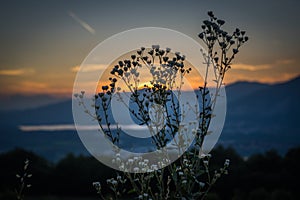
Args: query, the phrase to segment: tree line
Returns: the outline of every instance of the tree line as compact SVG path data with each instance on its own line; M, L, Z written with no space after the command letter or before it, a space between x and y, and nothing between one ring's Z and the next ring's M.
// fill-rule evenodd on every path
M211 152L212 156L210 163L210 170L215 170L222 166L225 159L230 158L229 174L221 178L214 186L207 199L216 200L220 199L225 200L229 199L240 200L259 200L300 199L300 193L298 188L300 177L300 147L291 149L283 156L279 155L274 149L261 154L256 154L246 158L241 157L233 148L218 146ZM0 199L15 199L14 191L18 186L16 174L22 174L24 161L25 159L29 159L30 163L28 169L32 176L28 181L32 187L28 188L25 192L27 196L45 196L45 195L86 197L87 196L97 196L95 189L93 188L92 183L96 181L103 183L104 191L109 192L109 188L105 188L106 180L116 176L117 172L109 168L102 164L93 157L87 156L69 154L56 163L52 163L32 152L27 151L23 149L17 149L0 154Z

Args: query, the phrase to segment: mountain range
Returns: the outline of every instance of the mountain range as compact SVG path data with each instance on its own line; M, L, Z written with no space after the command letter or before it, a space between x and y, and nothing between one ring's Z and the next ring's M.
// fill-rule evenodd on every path
M286 82L272 85L250 82L239 82L226 86L227 104L227 114L224 128L218 143L225 146L232 146L241 154L245 156L271 149L275 149L282 154L286 152L289 148L300 145L300 134L299 121L300 109L298 105L300 101L300 77ZM72 109L72 104L70 100L65 101L22 110L8 110L0 112L0 152L4 152L14 148L19 147L31 150L52 160L58 160L66 154L70 152L77 154L88 154L74 130L36 131L21 131L20 125L58 125L73 124ZM18 96L19 101L22 101L22 96Z
M12 95L0 95L0 105L0 111L22 110L26 110L35 108L48 105L51 104L59 103L59 102L67 100L68 98L64 96L56 96L45 94L21 95L23 94L16 94Z

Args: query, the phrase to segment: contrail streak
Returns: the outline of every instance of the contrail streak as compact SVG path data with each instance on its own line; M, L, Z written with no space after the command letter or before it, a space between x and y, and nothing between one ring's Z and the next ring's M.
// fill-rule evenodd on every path
M73 13L74 12L69 11L68 14L70 17L71 17L77 22L86 30L90 33L94 35L96 32L89 24L82 20Z

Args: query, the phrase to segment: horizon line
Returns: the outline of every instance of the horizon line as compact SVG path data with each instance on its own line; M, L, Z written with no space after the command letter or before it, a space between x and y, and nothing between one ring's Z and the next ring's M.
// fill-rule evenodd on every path
M31 97L34 96L47 96L51 97L60 98L62 99L71 97L72 99L73 91L72 93L73 88L69 90L71 91L69 92L64 93L62 92L44 92L46 93L40 92L41 93L35 92L31 93L25 92L1 93L0 91L0 97L7 97L14 96L18 95ZM298 75L293 77L289 79L285 80L276 81L272 82L256 80L250 81L252 80L239 80L227 83L225 81L224 86L226 87L239 83L255 83L269 85L274 85L286 83L297 79L300 78L300 74ZM184 91L192 91L190 90L181 90ZM194 90L197 90L197 88L194 88Z

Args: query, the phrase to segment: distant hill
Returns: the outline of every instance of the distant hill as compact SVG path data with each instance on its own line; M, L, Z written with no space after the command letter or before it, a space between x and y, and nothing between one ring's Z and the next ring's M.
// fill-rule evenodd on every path
M65 97L57 97L49 95L41 94L37 94L39 95L0 95L0 104L2 105L0 108L1 111L23 110L26 110L43 106L60 102L67 100L67 98Z
M273 148L283 153L291 147L300 145L300 134L299 121L300 109L298 105L300 101L300 94L299 90L300 84L300 77L287 82L278 84L270 85L258 83L240 82L226 86L227 100L227 113L225 125L219 143L226 146L230 145L237 149L239 153L246 156L256 152L262 152L268 149ZM68 152L88 154L81 143L75 131L45 132L23 132L18 129L19 125L60 124L73 124L71 104L71 100L70 100L36 108L19 111L5 111L0 112L0 152L8 150L16 146L28 148L51 159L58 159Z
M240 90L239 90L233 85L227 89L228 101L228 110L225 125L221 139L225 144L230 144L240 149L239 150L247 154L253 151L261 151L272 148L278 149L280 151L285 151L289 145L290 146L300 145L300 129L298 125L300 111L299 106L300 94L299 90L300 84L300 77L287 82L273 85L266 85L254 84L259 87L253 88L253 84L250 85L251 90L247 95L245 91L249 87L249 83L244 83L242 88L238 83ZM242 91L242 95L238 94ZM241 95L238 99L237 95Z
M236 82L236 83L226 86L226 93L227 99L229 102L230 103L237 101L242 98L252 94L253 93L259 91L263 89L267 89L267 88L271 87L271 85L254 82Z

